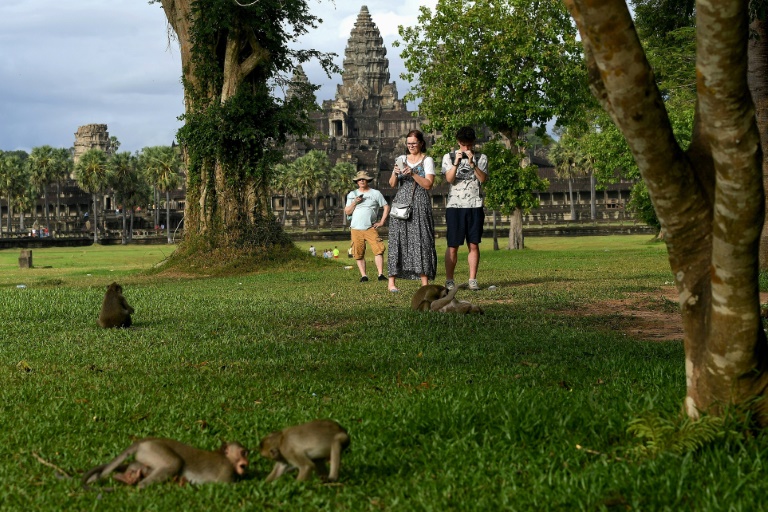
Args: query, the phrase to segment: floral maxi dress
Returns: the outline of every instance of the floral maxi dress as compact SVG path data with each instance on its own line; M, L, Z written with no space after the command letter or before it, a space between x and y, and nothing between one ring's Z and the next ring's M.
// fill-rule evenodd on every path
M410 219L405 220L389 217L388 271L388 275L403 279L419 280L422 273L430 280L434 280L436 274L437 256L435 247L434 224L430 197L427 191L416 183L411 176L407 176L401 180L399 189L392 202L412 204ZM425 177L423 161L412 167L412 172Z

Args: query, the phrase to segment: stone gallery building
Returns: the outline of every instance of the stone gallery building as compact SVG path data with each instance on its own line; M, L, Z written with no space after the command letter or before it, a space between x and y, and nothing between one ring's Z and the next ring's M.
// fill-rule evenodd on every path
M399 99L395 81L390 81L389 62L383 39L366 6L362 6L350 35L344 55L342 81L337 87L335 99L322 101L321 111L311 113L318 135L312 138L292 142L286 155L289 161L312 150L325 151L333 165L339 162L350 162L359 170L365 171L376 178L373 186L379 189L389 201L396 192L387 185L395 158L405 152L405 135L412 129L420 129L423 120L414 112L408 110L405 102ZM568 181L557 177L551 163L543 158L533 157L531 161L538 166L540 175L550 181L549 190L537 192L542 206L525 217L524 222L528 224L547 224L576 220L591 221L591 196L589 178L576 178L571 183L576 211L574 217L571 213ZM596 220L620 220L632 218L625 209L632 183L620 182L596 193ZM328 195L317 201L319 217L326 224L341 226L343 204L338 204L338 198ZM430 190L436 225L444 224L444 210L449 185L443 183ZM299 210L299 198L288 198L288 225L301 226L305 221ZM283 211L283 196L274 196L272 205L275 212ZM434 141L434 134L424 134L429 144ZM307 80L300 71L293 80ZM440 165L441 155L433 155L436 165ZM350 191L355 186L350 182Z

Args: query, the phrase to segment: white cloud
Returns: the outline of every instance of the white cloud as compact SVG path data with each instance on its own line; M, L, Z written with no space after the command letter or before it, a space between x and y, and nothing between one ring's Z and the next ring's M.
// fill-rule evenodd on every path
M177 45L169 43L165 15L159 5L140 0L0 0L0 150L29 149L45 144L61 147L71 147L77 126L92 123L108 123L110 134L120 138L123 150L134 151L149 145L170 144L180 126L177 117L183 113L183 90L180 82L181 66ZM301 46L338 54L335 62L341 67L347 42L362 4L345 1L309 0L310 9L325 22L300 40ZM436 0L370 0L365 3L384 40L390 62L390 79L398 82L398 90L401 96L408 90L398 77L404 69L397 50L392 47L399 25L415 25L421 4L434 7ZM316 62L304 67L311 81L323 87L318 93L318 100L333 99L341 76L326 77Z

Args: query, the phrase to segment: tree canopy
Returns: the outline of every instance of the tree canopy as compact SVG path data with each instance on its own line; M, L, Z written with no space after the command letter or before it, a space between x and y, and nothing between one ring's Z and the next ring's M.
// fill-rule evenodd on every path
M320 21L311 14L306 1L265 0L249 3L215 0L200 2L192 0L161 0L162 7L180 45L185 95L185 124L179 131L178 138L185 152L188 172L185 220L185 237L201 238L211 247L258 247L288 243L271 214L269 189L275 165L282 160L281 146L290 134L305 135L312 130L307 113L316 107L312 93L317 88L309 85L284 97L276 93L279 87L286 85L293 70L308 59L317 58L327 70L334 69L330 55L311 50L296 50L290 45Z
M420 99L419 113L429 120L424 130L453 134L461 125L486 126L514 142L522 132L534 125L542 127L552 120L567 124L586 101L586 78L581 48L576 38L576 29L560 0L480 0L469 3L458 0L438 0L434 13L429 8L421 7L417 25L400 29L402 54L407 71L402 77L415 85L405 98L411 100Z

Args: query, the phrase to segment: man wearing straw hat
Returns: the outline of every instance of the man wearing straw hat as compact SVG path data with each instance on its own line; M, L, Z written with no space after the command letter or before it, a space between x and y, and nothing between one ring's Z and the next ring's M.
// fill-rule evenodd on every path
M353 254L361 275L360 282L365 282L369 280L366 273L365 251L367 241L375 255L374 260L378 273L378 280L386 281L387 277L383 275L383 254L386 248L378 233L377 229L385 224L390 208L383 196L378 190L373 189L369 186L373 178L364 171L359 171L353 180L358 188L347 195L346 204L344 211L350 220L350 226ZM384 208L381 220L377 221L379 208Z

